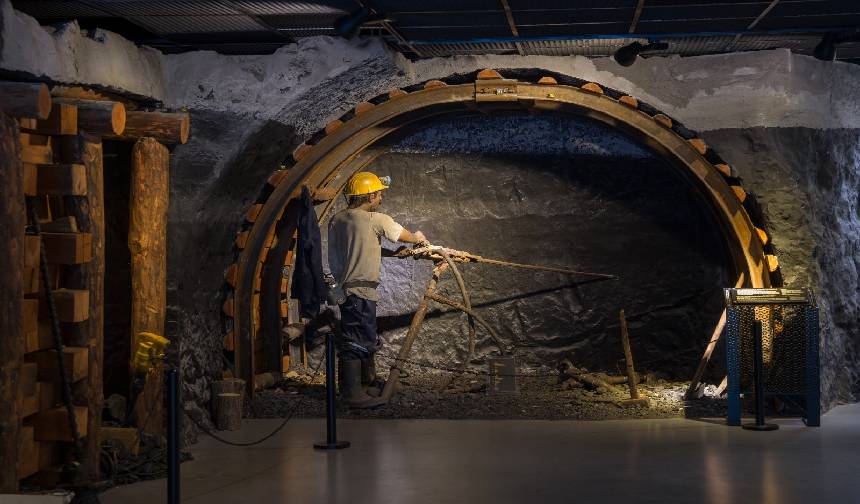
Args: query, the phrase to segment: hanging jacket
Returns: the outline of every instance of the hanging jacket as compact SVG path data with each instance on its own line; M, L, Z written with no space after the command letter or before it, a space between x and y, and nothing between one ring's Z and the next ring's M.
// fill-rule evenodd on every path
M291 288L291 297L299 300L301 317L314 318L319 314L320 306L325 300L327 288L324 278L322 263L322 247L320 230L310 191L304 185L301 195L301 206L298 224L298 233L295 262Z

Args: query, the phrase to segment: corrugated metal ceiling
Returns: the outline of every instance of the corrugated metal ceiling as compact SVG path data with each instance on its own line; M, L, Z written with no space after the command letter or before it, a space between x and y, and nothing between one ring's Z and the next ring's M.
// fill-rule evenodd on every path
M228 53L267 53L302 36L334 35L333 22L366 4L388 23L362 27L362 35L382 37L394 48L411 57L444 56L487 53L503 54L607 56L631 41L661 40L669 43L669 49L655 54L692 55L767 49L782 47L810 55L825 32L847 33L860 27L860 0L576 0L427 0L422 2L398 0L155 0L13 0L13 7L37 18L43 24L77 19L84 28L100 27L115 31L136 42L151 45L169 53L206 48ZM860 58L860 42L841 44L836 57L848 60Z

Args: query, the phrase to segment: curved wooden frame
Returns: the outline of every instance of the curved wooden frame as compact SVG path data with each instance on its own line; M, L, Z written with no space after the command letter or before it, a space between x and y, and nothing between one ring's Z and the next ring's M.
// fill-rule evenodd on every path
M503 79L494 71L482 71L474 84L447 85L439 81L429 81L422 90L409 93L399 90L392 91L387 102L376 105L365 102L357 106L353 117L346 122L335 121L326 126L326 136L313 146L302 144L294 153L295 165L283 176L257 215L239 259L235 284L233 332L235 339L235 374L245 379L253 394L254 342L255 332L252 299L263 264L263 256L281 218L292 221L291 212L284 212L289 202L299 196L302 185L317 190L328 186L346 167L354 171L361 163L361 154L375 143L407 125L436 115L473 110L526 109L536 111L552 111L587 116L619 129L636 138L668 158L700 190L719 220L737 271L745 279L744 284L751 287L770 287L770 271L776 270L776 258L765 254L766 233L754 225L742 204L745 194L740 187L728 185L732 170L726 165L713 165L705 157L707 146L699 139L685 139L673 130L671 119L662 114L650 115L640 110L635 98L623 96L616 100L606 95L598 84L589 83L579 88L555 83L555 79L544 77L537 84ZM282 239L274 248L279 251L269 259L283 262L292 243L285 247L283 238L292 236L295 224L284 221L278 234Z

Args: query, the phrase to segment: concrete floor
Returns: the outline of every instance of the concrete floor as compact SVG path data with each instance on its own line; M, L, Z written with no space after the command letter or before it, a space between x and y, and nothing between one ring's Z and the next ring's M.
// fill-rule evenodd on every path
M798 419L780 420L781 429L775 432L752 432L724 426L720 420L635 420L613 421L358 420L339 422L339 437L353 442L351 448L336 452L313 451L312 442L324 439L323 420L293 420L274 438L248 449L222 445L207 437L192 448L195 460L182 465L182 502L211 504L249 502L286 503L423 503L506 502L695 503L761 502L766 503L860 503L860 403L836 408L823 417L821 428L805 428ZM165 501L165 479L112 489L101 496L102 504L151 504ZM232 441L249 441L260 437L278 425L279 420L247 420L242 431L225 434Z

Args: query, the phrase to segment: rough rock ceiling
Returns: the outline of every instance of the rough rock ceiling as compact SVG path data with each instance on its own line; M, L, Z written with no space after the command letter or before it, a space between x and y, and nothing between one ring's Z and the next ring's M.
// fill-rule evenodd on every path
M165 0L13 0L13 6L47 24L77 19L84 29L98 27L114 31L136 42L170 52L207 49L236 54L266 54L300 37L335 34L333 23L366 5L381 20L362 26L360 34L381 38L409 57L444 56L463 54L502 54L606 56L634 41L668 41L669 49L650 53L692 55L781 48L810 55L825 33L856 33L860 24L860 0L428 0L421 2L398 0ZM838 45L837 59L860 61L860 40Z

